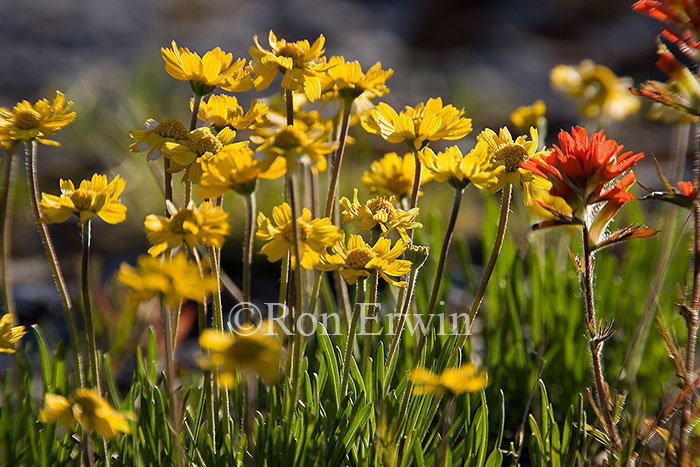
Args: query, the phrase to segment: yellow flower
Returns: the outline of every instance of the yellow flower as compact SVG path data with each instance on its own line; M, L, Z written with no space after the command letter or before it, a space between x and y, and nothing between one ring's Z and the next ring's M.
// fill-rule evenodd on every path
M66 221L72 215L76 215L79 219L78 224L81 226L88 222L96 215L109 224L116 224L125 221L127 208L121 202L119 198L125 186L125 181L117 175L108 185L106 175L94 174L90 180L82 180L77 190L71 180L60 180L61 195L59 196L43 193L40 205L43 214L42 221L46 223L58 223Z
M160 296L168 307L178 307L182 298L200 302L218 288L215 279L210 276L201 277L199 269L195 264L189 262L185 254L181 252L169 258L156 258L146 255L138 256L137 269L123 262L117 274L117 280L131 289L130 298L136 302L143 302Z
M252 101L248 112L245 112L234 96L225 95L211 95L208 100L201 103L198 114L199 120L210 123L217 132L226 127L236 130L241 130L251 128L263 122L269 109L265 103L256 99ZM192 99L190 106L192 109L194 102Z
M235 371L252 371L258 374L268 384L275 383L279 378L279 369L282 353L281 344L273 330L271 321L264 321L258 325L245 324L236 330L234 334L208 329L203 332L200 337L200 346L209 353L198 357L198 364L205 369L219 369L219 383L229 388L235 385Z
M120 433L130 433L129 419L134 418L131 412L117 411L94 390L87 388L79 388L68 398L54 394L45 394L44 407L40 412L39 418L42 423L54 423L58 420L69 429L73 429L77 421L85 431L93 431L105 439L112 439Z
M372 247L366 243L360 235L352 235L345 246L344 234L332 249L332 253L322 253L316 268L323 271L340 270L341 275L347 283L354 284L361 277L368 277L376 270L384 280L395 286L404 286L406 281L396 281L391 277L400 277L411 271L411 261L397 259L404 253L405 245L402 240L398 240L392 249L390 240L381 236Z
M469 182L481 189L486 189L498 181L498 177L505 169L504 165L493 166L486 142L480 141L465 157L457 146L448 147L445 151L436 154L429 148L424 149L422 156L425 167L434 180L440 183L447 182L457 189L463 189Z
M486 128L477 138L478 142L484 142L493 166L504 166L504 170L497 175L497 182L489 187L490 193L496 193L509 183L523 188L525 205L529 205L531 201L530 190L531 184L544 188L548 188L552 185L542 178L534 176L531 171L521 168L520 164L532 158L539 159L545 151L538 152L538 134L536 129L530 128L530 138L529 142L526 136L519 136L514 141L507 127L502 127L497 135L493 130Z
M279 261L289 252L291 256L291 267L295 269L296 259L294 255L291 207L286 202L272 209L272 221L262 213L258 213L256 237L266 242L260 251L267 256L268 261L273 262ZM301 264L304 269L312 269L319 260L319 252L335 243L340 237L338 230L327 217L312 220L310 211L304 207L301 215L298 219L298 225L301 236L300 240L301 246Z
M147 252L153 256L157 256L167 250L171 250L184 243L191 249L197 245L214 246L221 249L224 243L224 237L230 233L231 227L228 221L229 214L220 207L206 201L197 208L192 201L187 208L177 209L168 199L166 202L170 217L165 217L152 214L146 217L144 227L149 242L153 245Z
M337 143L329 143L326 128L318 127L308 128L304 125L296 126L287 125L277 128L258 128L256 136L251 136L250 140L254 143L259 145L255 150L262 153L267 164L272 164L278 158L285 158L287 170L294 170L298 162L308 164L318 171L325 171L327 167L326 155L330 153L337 147Z
M232 63L234 55L223 51L218 47L205 53L202 57L186 48L181 48L172 40L172 48L161 48L161 53L165 63L166 72L177 80L189 81L193 93L198 96L207 95L217 87L230 91L245 91L252 87L249 69L245 66L246 60L241 58Z
M260 46L257 36L254 36L254 45L250 45L251 64L254 74L253 81L257 90L267 89L279 72L284 74L281 85L284 89L296 92L303 91L311 102L321 97L321 84L318 76L328 68L325 57L323 58L325 39L322 34L311 46L307 40L288 42L284 39L278 39L271 29L269 35L269 43L271 50L264 49Z
M43 144L59 146L57 142L47 139L52 135L70 123L75 119L75 112L68 112L72 104L70 101L66 103L64 94L56 90L56 96L52 102L42 99L33 104L25 100L18 103L10 110L6 108L0 108L0 134L2 135L3 145L9 148L19 141L28 142L35 140Z
M363 184L373 193L381 195L393 195L400 199L410 196L412 189L415 176L415 159L413 153L406 153L403 157L394 152L386 153L386 154L379 159L371 163L370 170L363 173L362 180ZM424 172L421 179L421 186L431 180L430 173Z
M545 103L541 100L537 100L532 105L519 107L510 115L510 119L513 125L521 131L526 131L531 127L540 128L545 121L546 109Z
M201 188L196 191L200 197L213 199L224 195L228 190L232 189L237 192L246 195L253 192L258 178L273 179L282 176L286 171L286 161L282 158L277 158L264 170L265 163L253 157L253 151L246 145L230 145L225 147L210 159L201 164L202 175L199 181Z
M551 220L557 217L551 212L543 207L539 202L540 202L568 216L572 215L572 209L562 197L552 195L549 189L543 188L532 184L531 189L531 197L533 202L529 205L527 207L528 212L535 217L544 220Z
M393 74L393 69L383 70L379 61L364 74L358 61L346 62L344 58L339 56L334 56L328 62L329 68L325 74L320 76L322 93L327 97L339 97L349 102L361 96L365 99L369 99L386 95L390 91L385 83Z
M160 123L150 118L145 122L146 130L130 130L129 135L135 141L129 147L130 152L145 152L148 160L154 160L160 157L164 143L169 142L173 143L182 141L187 137L188 131L182 122L176 119L165 118Z
M357 221L361 222L359 228L365 230L380 229L384 237L393 230L396 230L404 242L411 242L407 231L422 227L421 223L414 221L419 213L419 208L414 208L408 211L396 207L397 199L393 196L387 197L381 196L373 198L363 204L358 201L358 190L354 188L354 194L352 203L347 197L342 197L339 203L344 209L343 214L343 223Z
M628 91L634 83L629 77L619 78L607 67L595 64L592 60L583 60L578 66L558 65L550 71L550 79L553 87L580 101L580 112L585 118L607 117L620 121L639 110L640 106L639 100Z
M163 147L163 153L171 163L169 171L173 173L185 170L182 180L198 183L202 173L201 164L210 159L225 147L231 145L238 147L247 147L248 141L233 143L235 131L227 127L215 135L209 127L202 127L189 132L186 137L176 142L164 142Z
M414 393L419 394L426 394L430 393L439 395L447 393L455 394L459 394L467 392L476 392L486 387L488 381L488 377L485 370L478 371L473 363L465 364L458 368L448 368L438 375L424 368L416 368L411 372L410 377L414 384Z
M458 109L451 105L443 106L441 98L431 98L425 103L418 104L415 108L408 106L399 114L391 107L383 102L369 112L369 116L362 120L362 126L369 133L378 134L387 141L393 143L406 142L411 150L419 150L427 146L429 142L443 139L450 140L461 139L472 130L471 119L463 117L465 109Z
M26 333L24 326L12 326L12 319L10 313L3 315L0 319L0 353L16 353L13 344L21 339Z

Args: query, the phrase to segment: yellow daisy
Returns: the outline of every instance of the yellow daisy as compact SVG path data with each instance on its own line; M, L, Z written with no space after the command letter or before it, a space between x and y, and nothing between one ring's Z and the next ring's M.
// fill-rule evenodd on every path
M476 392L485 388L488 383L488 377L485 370L478 371L474 363L465 364L458 368L450 368L446 369L440 374L435 374L424 368L416 368L410 373L410 378L414 385L414 393L419 394L432 394L441 395L446 393L455 394L461 394L467 392Z
M146 130L130 130L129 137L135 141L129 147L130 152L139 153L145 152L148 160L153 160L158 159L161 155L161 150L166 142L174 143L182 141L187 137L188 131L182 122L176 119L167 118L159 122L149 118L145 123Z
M408 106L399 114L391 107L385 103L381 103L375 108L370 111L368 117L362 120L362 126L367 132L379 135L386 140L393 143L406 142L411 150L420 150L427 146L429 142L443 139L450 140L461 139L472 130L471 119L463 117L465 109L458 109L451 105L443 106L441 98L431 98L425 103L420 103L415 108Z
M421 223L414 221L419 213L419 208L414 208L408 211L396 207L397 199L393 196L387 197L381 196L370 199L364 204L358 201L358 190L354 188L353 202L344 196L339 203L344 209L343 214L343 223L360 221L359 229L366 230L379 229L384 237L396 229L404 242L411 242L407 231L422 227Z
M316 127L309 128L304 125L296 126L287 125L282 127L262 128L256 128L257 135L251 136L250 141L259 145L255 151L262 153L264 160L270 165L278 158L285 158L287 170L294 170L297 163L304 163L309 165L318 171L325 171L327 167L326 155L332 152L337 146L337 142L329 143L326 128Z
M93 431L103 438L108 439L114 438L120 433L130 433L129 419L134 418L131 412L117 411L94 390L87 388L79 388L68 398L55 394L46 394L44 400L44 408L40 411L39 418L42 423L54 423L58 420L69 429L73 429L77 421L85 431Z
M401 156L394 152L387 153L379 159L371 163L370 170L363 173L362 180L363 184L372 192L380 195L395 196L400 200L410 196L412 190L415 174L415 159L412 153L407 153ZM429 172L424 172L421 179L421 186L431 180L431 176Z
M12 318L9 313L4 315L0 319L0 353L15 353L14 343L20 340L26 333L24 326L12 326Z
M229 214L220 207L206 201L198 207L192 202L185 208L177 209L168 199L166 203L170 216L165 217L152 214L147 216L144 223L144 230L152 246L147 252L153 256L157 256L166 251L174 249L184 243L191 249L197 245L212 246L222 248L225 237L230 233L231 227L228 221Z
M246 324L237 329L233 334L209 329L205 330L200 337L200 347L208 353L199 357L197 361L202 368L211 370L217 368L219 383L229 388L235 385L235 376L237 371L251 371L257 373L268 384L272 384L279 380L280 372L279 368L282 355L282 350L280 341L273 330L271 321L264 321L258 325Z
M189 262L185 254L181 252L169 258L156 258L146 255L139 256L136 269L126 263L122 263L117 275L117 280L131 289L130 298L136 302L143 302L156 297L161 297L166 305L173 308L179 305L182 298L200 302L217 288L216 280L210 276L201 277L199 269L196 264Z
M530 127L541 128L545 120L546 108L544 101L538 100L529 106L521 106L511 113L510 118L513 125L521 131L527 131Z
M254 75L253 81L257 90L267 89L278 73L283 73L282 88L291 91L298 92L303 90L309 100L314 101L321 97L321 84L318 76L328 68L325 57L323 56L325 40L323 34L311 45L306 39L294 42L288 42L284 39L278 39L271 29L268 40L271 50L267 50L261 47L256 36L254 36L254 43L249 50L251 57L251 65Z
M201 188L196 191L200 197L212 199L223 195L231 189L241 194L246 195L254 192L257 178L272 179L280 177L286 172L286 161L282 158L276 158L265 171L263 162L253 157L253 151L246 145L227 145L208 161L201 163L202 175L199 181Z
M392 249L390 240L381 236L373 247L365 242L360 235L351 235L345 246L344 234L332 248L332 253L323 252L316 268L323 271L330 271L339 270L341 275L347 283L354 284L361 277L368 277L376 270L385 281L395 286L404 286L406 281L396 281L391 277L400 277L411 271L411 261L397 259L404 253L405 245L402 240L398 240Z
M390 91L385 83L393 74L393 69L382 70L380 61L371 67L366 73L362 73L361 64L357 61L346 62L343 56L333 56L328 62L329 68L326 73L320 76L322 92L326 98L339 97L348 103L362 96L365 100L386 95Z
M267 256L268 261L273 262L281 260L287 253L291 254L292 267L295 268L296 260L294 255L291 207L286 202L272 209L272 221L262 213L258 213L256 237L266 242L260 251ZM327 217L312 219L310 211L304 207L301 215L298 219L299 230L301 235L300 241L301 245L301 266L306 269L314 268L319 259L320 251L334 244L340 237L338 230Z
M176 79L189 82L193 93L198 96L205 96L218 87L230 91L245 91L253 87L249 69L245 66L247 60L240 58L233 63L233 54L222 51L219 47L205 53L202 57L186 48L177 47L176 41L172 41L172 48L161 48L161 53L165 63L166 72Z
M435 181L440 183L447 182L457 189L462 189L470 183L481 189L485 189L498 181L498 177L505 169L504 165L493 166L487 143L483 141L479 141L473 150L464 157L457 146L447 147L444 152L435 153L428 147L422 153L422 159L426 169Z
M60 180L61 195L59 196L43 193L40 205L43 214L42 221L47 224L64 222L74 214L79 218L78 224L81 226L88 222L96 215L109 224L116 224L125 221L127 208L121 202L119 198L125 186L125 181L117 175L111 182L107 184L107 176L94 174L90 180L82 180L77 190L71 180Z
M565 93L580 102L580 114L586 118L607 117L620 121L640 110L640 100L629 92L629 88L634 85L633 80L626 77L618 78L610 68L596 64L590 60L584 60L577 66L559 65L552 69L550 73L551 84L555 89Z
M488 187L491 193L496 193L508 184L521 187L523 191L525 204L529 205L531 201L530 188L531 184L544 188L548 188L552 185L541 177L535 177L531 171L521 168L520 164L532 158L539 159L545 151L538 152L538 134L536 129L530 128L530 140L528 141L526 136L519 136L514 141L507 127L502 127L497 135L492 129L486 129L479 134L477 140L487 144L486 149L494 167L504 166L504 170L499 173L497 182Z
M175 142L164 142L162 152L170 161L169 171L174 173L184 170L183 181L190 181L198 183L202 173L201 164L210 159L226 146L231 145L238 147L248 146L248 141L233 143L236 132L227 127L215 135L207 126L190 131L185 138Z
M10 110L6 108L0 108L0 134L4 135L2 138L6 147L11 147L17 142L29 142L35 140L43 144L57 146L60 144L47 138L75 120L75 112L68 112L72 104L70 101L66 103L64 94L56 90L56 96L52 102L42 99L33 104L25 100L18 103Z
M214 129L218 132L227 127L236 130L241 130L251 128L265 121L265 116L269 109L265 103L256 99L252 101L249 109L246 113L235 97L221 94L223 95L212 95L205 101L201 103L198 113L199 120L205 122L209 122ZM192 100L190 106L192 110L194 104L194 100Z

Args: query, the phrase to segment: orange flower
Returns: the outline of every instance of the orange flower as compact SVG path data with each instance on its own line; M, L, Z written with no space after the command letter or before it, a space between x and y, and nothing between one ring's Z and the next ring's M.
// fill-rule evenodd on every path
M698 2L686 0L681 1L675 0L640 0L633 5L633 9L641 12L662 22L663 26L662 36L671 42L681 47L686 46L692 49L700 48L700 19Z
M613 200L624 203L635 198L627 190L635 180L635 175L632 171L626 175L612 187L607 186L610 182L622 175L643 158L643 154L630 151L621 154L623 147L613 140L607 139L602 130L592 135L591 139L583 127L574 127L570 134L562 130L559 135L560 146L555 146L551 152L542 156L541 160L531 159L522 163L521 167L549 180L553 184L550 194L563 198L572 208L582 210L589 205L604 201Z

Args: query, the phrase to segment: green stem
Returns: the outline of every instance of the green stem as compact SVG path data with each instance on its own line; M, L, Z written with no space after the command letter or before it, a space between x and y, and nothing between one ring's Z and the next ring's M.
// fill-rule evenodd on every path
M345 347L343 365L343 373L341 381L341 390L340 394L342 399L347 392L351 362L360 317L362 313L362 302L364 302L366 292L365 287L366 279L362 278L357 281L357 295L355 303L355 308L353 311Z
M407 279L406 295L406 299L402 301L397 301L397 312L398 316L394 328L394 334L388 350L385 365L387 370L386 375L386 379L384 382L384 387L388 387L388 384L393 374L390 370L392 367L394 358L402 335L415 286L418 270L420 268L412 268ZM401 307L399 311L399 306Z
M90 302L89 281L89 260L91 240L91 222L87 221L82 227L81 233L82 241L81 270L81 292L84 316L88 341L88 354L89 382L96 387L101 396L101 383L99 373L99 358L97 350L92 311Z
M73 307L54 247L46 224L42 222L39 207L39 193L36 166L37 143L35 142L25 143L25 153L30 202L37 229L39 233L49 261L56 286L60 295L69 331L77 382L80 387L85 387L85 378L81 366L78 345L78 336L75 324Z
M352 106L352 102L345 102L343 110L343 114L340 129L340 134L338 142L338 147L332 160L332 168L331 179L329 185L329 190L325 212L325 217L331 218L335 207L338 194L338 186L339 176L342 164L343 156L347 138L349 126L349 122Z
M193 106L191 115L190 124L189 130L191 131L195 130L197 126L198 116L199 109L203 98L204 97L200 95L194 94L193 102Z
M222 332L224 331L222 302L221 297L221 282L220 265L218 259L218 254L215 247L211 246L208 248L210 265L218 288L213 293L213 326L215 330ZM230 419L229 396L228 392L225 388L221 391L222 401L222 409L224 421L223 425L224 429L224 437L230 434L229 425ZM218 384L215 384L215 392L218 392Z
M417 207L418 196L419 194L422 177L422 164L420 160L419 151L414 148L413 152L415 164L415 172L413 184L411 194L409 210ZM412 229L409 234L412 240L413 231Z
M0 210L0 236L2 244L0 248L0 253L2 256L0 260L0 265L2 277L2 284L3 302L5 310L11 317L12 326L19 326L19 320L17 315L16 306L13 294L11 273L12 215L12 209L14 189L14 172L12 163L14 156L14 149L6 151L3 167L3 177Z
M163 157L164 181L164 194L166 203L165 208L165 213L166 217L169 217L169 211L167 207L167 201L172 202L173 198L173 194L172 173L169 172L170 165L170 161L167 157Z
M429 303L426 314L429 316L433 313L437 300L439 292L446 260L453 234L460 207L463 192L463 188L459 189L455 189L455 193L453 203L451 215L444 237L433 286Z
M175 448L176 462L178 466L182 465L182 448L179 440L181 432L181 426L179 404L175 389L176 388L175 357L173 345L171 320L169 307L162 305L161 308L164 330L166 361L165 371L168 384L167 390L170 402L170 408L173 426L173 435L172 444Z
M244 302L251 302L251 273L253 257L255 224L256 202L255 192L245 197L246 212L245 237L243 248L243 277L242 282Z
M367 311L365 326L365 332L363 346L362 365L366 364L370 362L371 354L371 335L373 327L375 312L375 305L371 305L377 301L378 279L379 276L378 271L375 271L370 278L370 286L369 305L366 307Z

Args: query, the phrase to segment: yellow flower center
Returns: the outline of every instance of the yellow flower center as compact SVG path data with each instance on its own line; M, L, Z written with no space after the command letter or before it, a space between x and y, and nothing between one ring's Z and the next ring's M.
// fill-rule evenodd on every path
M23 108L15 113L15 125L18 129L23 130L33 129L38 127L41 120L41 114L35 110L31 108Z
M361 247L355 248L348 252L346 259L346 265L350 268L358 270L363 269L369 261L375 258L375 255L371 248L365 246Z
M278 49L277 54L279 56L285 57L292 58L294 68L303 68L304 64L304 52L297 44L293 43L286 43Z
M163 120L160 124L153 128L153 132L164 138L171 138L177 141L180 140L185 139L188 133L188 132L184 125L177 119L168 118Z
M187 140L185 144L191 151L200 156L208 152L215 154L219 152L223 147L223 145L219 139L213 134L209 128L205 127L190 132L187 136Z
M70 196L70 198L74 205L76 210L81 211L89 211L93 206L93 200L95 199L96 193L92 190L85 189L83 188L79 188L73 192Z
M310 236L312 232L312 228L310 224L300 221L298 221L299 228L301 236L300 241L303 242ZM291 222L282 229L281 233L283 237L288 243L293 244L293 225Z
M504 165L506 172L515 172L519 167L520 163L527 161L529 157L529 155L526 150L521 144L509 143L500 147L493 156L493 162L497 165Z
M366 202L367 207L374 215L382 211L387 214L387 222L393 221L397 216L396 208L394 206L389 200L383 197L376 197Z
M299 147L302 140L298 130L292 126L288 126L281 130L275 137L274 142L274 146L280 149L287 150Z

